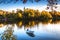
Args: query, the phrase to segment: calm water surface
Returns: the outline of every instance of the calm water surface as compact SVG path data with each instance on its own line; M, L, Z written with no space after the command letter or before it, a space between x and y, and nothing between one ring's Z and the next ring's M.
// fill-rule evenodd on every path
M40 23L42 22L37 23L33 21L32 22L24 23L21 21L19 23L13 24L2 24L1 22L0 27L0 40L60 40L60 22L50 23ZM31 34L27 34L31 32L32 32ZM28 32L27 30L28 28ZM33 35L34 35L34 36L33 37Z

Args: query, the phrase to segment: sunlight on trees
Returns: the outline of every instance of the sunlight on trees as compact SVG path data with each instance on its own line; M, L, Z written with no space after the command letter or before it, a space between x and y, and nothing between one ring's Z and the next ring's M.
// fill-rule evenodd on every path
M22 18L23 17L22 13L18 13L18 17Z
M6 21L13 21L11 22L18 20L16 21L21 20L41 20L50 19L54 19L52 18L56 19L60 19L60 12L58 11L52 11L54 12L50 11L49 12L44 10L41 12L38 10L37 10L26 8L27 9L23 9L25 10L23 11L19 9L17 9L16 13L14 12L8 12L2 11L3 12L1 16L1 11L0 12L0 20L5 20L6 18ZM4 15L4 13L5 13L5 14Z
M41 14L42 17L45 18L52 18L51 14L50 13L46 11L42 11Z

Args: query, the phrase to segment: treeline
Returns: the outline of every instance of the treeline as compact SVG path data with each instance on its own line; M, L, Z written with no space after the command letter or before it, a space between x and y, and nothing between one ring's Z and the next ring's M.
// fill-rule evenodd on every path
M8 13L4 14L5 13L1 14L0 12L0 21L9 21L7 22L13 21L14 22L22 20L22 21L26 21L31 20L29 21L34 20L38 20L43 21L52 19L55 20L57 19L60 20L60 12L56 11L52 11L54 12L50 11L50 12L44 10L41 12L38 10L30 9L26 8L28 9L24 9L24 11L20 10L20 9L15 12Z

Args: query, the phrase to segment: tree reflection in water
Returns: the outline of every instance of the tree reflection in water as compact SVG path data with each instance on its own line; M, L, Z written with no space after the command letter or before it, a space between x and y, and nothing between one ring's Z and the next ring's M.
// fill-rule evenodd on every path
M14 26L13 28L14 25L7 25L7 29L3 32L2 37L1 35L2 40L16 40L16 36L13 34L14 30L13 31Z
M36 20L38 21L21 21L17 23L17 27L20 28L22 28L23 25L25 30L27 28L32 28L36 26L37 26L37 28L40 23L45 24L51 23L52 21L53 20L49 20L41 22L42 21Z
M16 23L16 24L18 28L22 28L23 25L25 30L27 28L32 28L36 26L37 26L37 28L40 23L45 24L50 24L48 23L52 24L56 24L60 23L60 20L55 20L55 21L51 19L50 20L42 21L37 20L35 21L26 21L28 20L24 21L21 21Z
M25 31L25 29L29 29L34 27L38 27L36 28L40 27L38 26L41 22L43 25L43 26L49 23L54 24L52 23L57 23L55 24L60 23L60 20L52 20L42 21L42 22L38 20L34 21L34 20L30 21L21 21L16 23L16 25L18 28L22 28L23 27ZM1 37L2 39L3 40L16 40L16 36L13 34L14 30L13 31L14 25L15 24L10 23L13 25L8 26L10 25L6 24L7 25L6 29L3 33ZM30 29L28 32L25 33L31 37L35 37L34 31L32 34ZM0 23L0 27L3 27L3 22L1 25ZM47 27L44 27L45 29L42 30L46 30L46 28ZM5 23L4 22L4 24L5 24ZM32 35L34 36L31 36Z

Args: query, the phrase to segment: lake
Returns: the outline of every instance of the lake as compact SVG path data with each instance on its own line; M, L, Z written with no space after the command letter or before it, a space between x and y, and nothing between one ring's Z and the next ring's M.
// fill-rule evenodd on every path
M60 21L56 20L56 21L49 20L51 21L46 22L32 21L24 22L26 21L22 21L15 23L11 23L13 24L9 23L11 24L1 23L0 24L0 40L60 40Z

